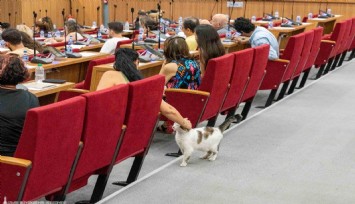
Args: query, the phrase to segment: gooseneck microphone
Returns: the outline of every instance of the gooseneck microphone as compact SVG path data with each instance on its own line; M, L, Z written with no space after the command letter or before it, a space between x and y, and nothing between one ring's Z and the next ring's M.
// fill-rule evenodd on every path
M218 1L219 0L215 0L214 6L213 7L211 11L210 19L212 19L214 10L217 5Z
M33 36L34 52L32 60L31 58L31 63L35 63L48 64L53 62L53 60L49 58L41 58L36 56L36 46L35 33L34 35L35 31L36 23L37 14L34 10L33 12Z
M11 22L11 13L8 13L9 18L9 22Z
M158 12L159 27L158 36L158 49L162 48L161 47L161 38L160 40L161 34L161 27L160 29L161 23L161 14L160 16L161 11L161 7L160 3L157 4Z
M116 12L117 6L118 5L114 4L114 21L116 21Z
M76 9L76 13L75 26L76 27L75 32L75 42L79 41L78 40L77 32L78 26L78 17L79 9Z
M233 12L235 1L236 0L231 1L233 2L232 7L230 10L229 14L228 25L228 31L230 31L230 26L231 16Z
M85 26L85 6L83 6L83 26Z
M63 7L62 14L64 25L64 38L65 50L65 54L67 57L68 58L78 58L82 57L82 55L78 53L69 52L71 53L69 53L67 49L66 33L65 22L65 10ZM77 24L76 25L77 27Z
M47 13L47 9L45 10L46 16L47 17L48 17Z
M133 30L137 29L135 28L134 17L133 18L134 13L134 9L132 6L131 10L131 14L132 22ZM127 18L128 20L128 15Z

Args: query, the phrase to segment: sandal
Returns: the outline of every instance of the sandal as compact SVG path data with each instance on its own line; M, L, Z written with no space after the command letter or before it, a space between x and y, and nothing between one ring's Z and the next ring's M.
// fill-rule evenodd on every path
M170 134L174 132L173 131L172 127L167 127L166 128L165 123L161 125L156 128L156 131L161 132L166 134Z

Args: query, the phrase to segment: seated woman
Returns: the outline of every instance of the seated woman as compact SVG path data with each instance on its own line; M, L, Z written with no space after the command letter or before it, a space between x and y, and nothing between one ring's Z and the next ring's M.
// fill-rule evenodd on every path
M131 49L125 48L121 48L116 51L115 55L116 59L114 66L115 71L108 71L104 73L98 85L97 90L108 88L116 85L129 83L130 82L139 80L144 78L137 69L138 63L139 63L138 58L138 53ZM178 111L173 107L164 101L162 101L160 108L162 115L175 122L176 122L186 129L191 129L192 126L190 121L182 117Z
M20 31L22 39L22 44L23 42L24 47L28 48L32 50L36 49L37 53L42 53L43 51L43 47L38 42L33 40L34 39L30 37L27 33L23 32Z
M68 42L70 38L71 37L74 42L78 40L82 40L84 39L83 34L79 26L76 22L75 19L71 19L67 21L66 20L65 27L66 34L66 38L65 40ZM64 37L53 37L55 38L46 39L46 42L54 43L59 42L65 41L64 40Z
M184 38L180 37L167 38L164 44L164 53L166 60L160 72L160 74L164 75L166 79L166 84L167 88L174 88L191 89L193 90L198 89L201 79L200 67L198 62L190 55L188 46Z
M223 45L217 32L211 25L205 24L200 25L196 27L195 31L196 35L196 40L199 48L200 56L201 74L203 75L209 59L215 58L221 56L225 54L225 50Z
M0 155L7 156L13 156L20 138L24 123L27 110L40 106L37 97L28 91L20 89L16 89L16 85L28 79L29 74L22 60L15 55L0 55L0 125L1 132L0 135Z

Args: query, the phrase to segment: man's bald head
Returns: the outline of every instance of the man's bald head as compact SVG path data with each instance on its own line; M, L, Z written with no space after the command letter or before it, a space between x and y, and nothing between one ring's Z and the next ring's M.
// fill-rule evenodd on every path
M228 19L227 15L223 14L215 14L212 18L211 23L214 28L218 30L219 29L223 28L224 27L228 24Z

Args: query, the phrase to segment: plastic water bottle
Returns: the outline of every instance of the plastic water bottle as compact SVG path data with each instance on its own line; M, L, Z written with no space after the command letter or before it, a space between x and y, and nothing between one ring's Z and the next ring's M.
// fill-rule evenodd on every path
M269 22L268 23L268 28L270 28L268 29L273 28L273 22L271 21Z
M7 197L5 195L4 198L3 204L7 204Z
M229 29L226 33L226 34L225 38L229 40L233 39L232 38L232 34L230 30Z
M296 17L296 22L300 23L301 21L301 17L299 16Z
M5 42L6 41L2 40L0 42L0 47L3 48L5 47Z
M44 31L42 29L40 32L40 37L42 38L46 37L44 35Z
M27 53L27 50L24 50L23 56L22 59L25 63L29 61L29 57Z
M163 19L160 19L160 23L159 28L160 26L160 32L165 34L165 23Z
M92 24L92 28L97 28L97 24L96 21L93 21Z
M312 19L313 18L313 14L311 13L312 12L308 13L308 19Z
M277 18L278 20L279 16L279 12L276 10L274 14L275 18Z
M61 35L60 31L58 29L55 33L55 37L60 37Z
M53 30L56 31L57 29L56 25L54 23L53 25Z
M329 7L327 10L327 14L331 14L331 9Z
M102 35L100 30L97 35L98 40L99 39L102 39Z
M50 32L48 32L47 36L48 38L52 38L52 33Z
M67 51L68 53L72 53L72 48L73 40L71 35L70 37L67 44Z
M44 79L45 81L45 72L43 68L42 64L38 64L38 65L35 71L35 79L36 83L41 83Z
M124 30L129 30L129 22L127 20L124 25Z
M251 18L251 22L256 22L256 16L252 16Z

